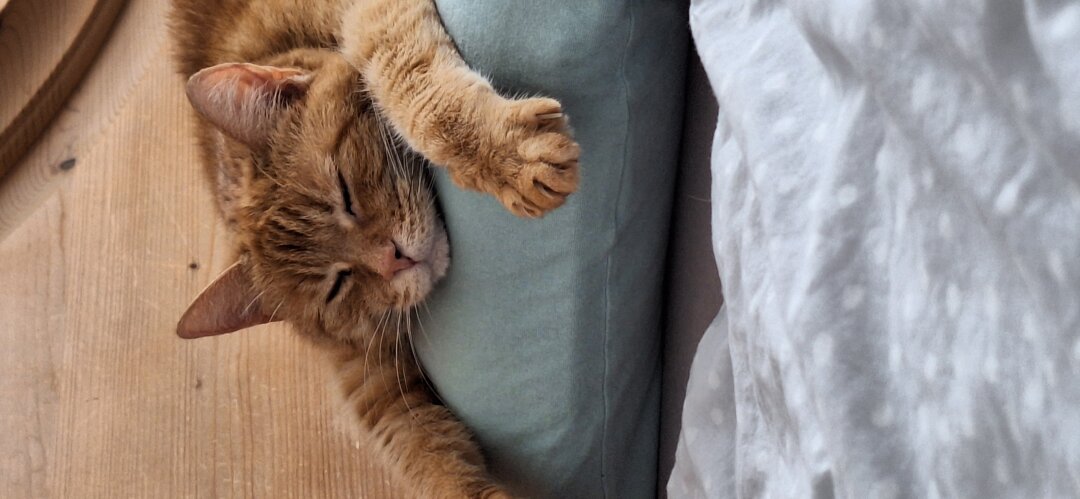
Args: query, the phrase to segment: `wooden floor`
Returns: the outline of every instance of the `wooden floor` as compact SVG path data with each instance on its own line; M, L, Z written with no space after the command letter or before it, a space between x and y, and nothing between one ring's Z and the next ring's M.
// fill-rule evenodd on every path
M181 81L171 68L164 19L167 0L130 0L94 65L45 135L0 183L0 497L155 497L385 497L393 494L384 473L372 467L335 422L325 374L314 351L279 326L220 338L186 341L175 338L174 325L187 304L229 261L224 234L199 173Z

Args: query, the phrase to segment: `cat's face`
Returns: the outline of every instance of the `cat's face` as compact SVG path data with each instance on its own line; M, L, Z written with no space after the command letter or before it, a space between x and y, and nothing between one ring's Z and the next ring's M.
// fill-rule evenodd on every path
M368 334L391 313L408 310L425 297L448 267L448 243L421 160L400 152L364 96L358 74L334 53L301 54L272 67L237 66L206 70L192 77L188 92L197 110L220 130L218 192L225 216L237 236L241 256L240 269L259 312L250 312L255 320L285 319L297 324L300 331L350 342L366 341ZM236 97L242 100L234 109L227 106Z

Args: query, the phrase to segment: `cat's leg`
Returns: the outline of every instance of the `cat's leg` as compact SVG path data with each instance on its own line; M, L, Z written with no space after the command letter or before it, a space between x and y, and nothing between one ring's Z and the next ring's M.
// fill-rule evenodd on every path
M335 348L331 351L337 372L339 390L360 439L374 449L377 453L410 490L410 496L426 498L477 498L498 499L512 497L488 477L480 449L465 426L445 407L435 403L434 396L428 388L407 345L398 345L380 352L372 350L368 355L350 347Z
M361 72L372 98L384 116L411 147L434 163L447 168L453 180L460 186L493 194L511 211L520 216L538 217L563 204L567 196L577 189L579 147L572 139L559 101L547 98L507 99L499 96L488 81L467 67L445 30L432 0L358 0L346 11L342 31L342 52Z

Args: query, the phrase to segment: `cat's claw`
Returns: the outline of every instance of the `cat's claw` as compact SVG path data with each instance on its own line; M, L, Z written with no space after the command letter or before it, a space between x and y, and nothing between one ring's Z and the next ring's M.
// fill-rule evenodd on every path
M526 126L540 126L549 127L553 126L564 127L565 123L564 116L561 104L557 100L549 98L532 98L513 101L510 101L510 106L516 109L516 119Z

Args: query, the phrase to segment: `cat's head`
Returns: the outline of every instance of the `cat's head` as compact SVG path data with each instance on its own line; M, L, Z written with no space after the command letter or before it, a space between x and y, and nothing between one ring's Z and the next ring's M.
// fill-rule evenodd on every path
M214 141L219 157L206 159L215 165L220 206L239 246L239 261L210 285L188 309L177 328L180 336L189 338L225 333L273 320L289 320L302 332L346 342L367 341L364 335L389 314L408 310L425 297L448 267L448 244L421 161L402 153L363 92L359 74L331 51L299 51L270 62L274 65L224 64L205 69L190 77L186 91L195 110L220 133L207 133L202 139Z

